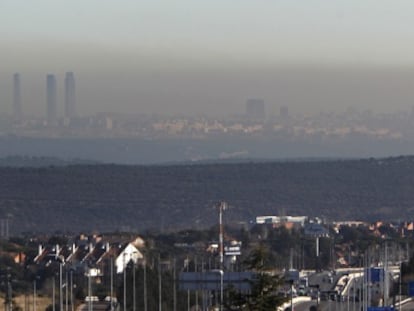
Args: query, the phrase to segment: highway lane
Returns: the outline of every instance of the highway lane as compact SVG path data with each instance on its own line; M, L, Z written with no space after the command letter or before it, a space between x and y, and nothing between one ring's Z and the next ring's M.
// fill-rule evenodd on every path
M333 273L329 271L324 271L308 275L309 285L312 286L319 286L319 290L321 293L326 292L333 291L338 281L341 277L348 273ZM334 301L330 300L327 296L321 297L328 300L319 299L319 307L318 310L329 311L359 311L361 306L360 306L359 302L353 302L352 299L341 302ZM310 307L318 305L316 298L314 300L306 302L302 302L295 305L294 311L306 311L310 310ZM351 288L352 295L355 290L353 287L357 284L350 283L348 287L348 296ZM312 287L314 291L318 287Z
M358 302L354 303L350 301L349 305L347 301L343 302L327 301L323 301L321 302L320 302L318 307L318 311L360 311L362 306L363 305ZM311 300L313 301L301 303L297 305L294 307L294 311L309 311L312 305L313 306L317 306L317 304L316 300Z
M405 303L401 306L400 306L399 310L402 311L414 311L414 301L410 301L406 303Z

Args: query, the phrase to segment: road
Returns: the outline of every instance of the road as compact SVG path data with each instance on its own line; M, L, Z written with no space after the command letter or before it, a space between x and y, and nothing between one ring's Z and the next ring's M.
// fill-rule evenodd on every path
M361 310L361 306L359 302L354 303L350 301L348 305L348 302L343 302L327 301L323 301L319 303L319 307L318 310L321 311L357 311ZM317 305L316 300L312 300L314 301L299 304L294 307L294 311L309 311L311 306L315 306Z
M328 271L324 271L319 273L309 275L308 279L311 286L315 286L318 285L320 292L326 292L333 291L336 284L343 274L344 273L339 273L334 275ZM347 300L342 302L333 301L328 298L326 301L320 300L318 309L324 311L359 311L361 307L359 302L353 302L352 299L348 302ZM299 303L294 307L294 311L309 311L311 306L316 306L318 303L315 298L314 300L306 302Z
M414 301L410 301L406 303L405 303L401 306L400 306L399 310L402 311L414 311Z

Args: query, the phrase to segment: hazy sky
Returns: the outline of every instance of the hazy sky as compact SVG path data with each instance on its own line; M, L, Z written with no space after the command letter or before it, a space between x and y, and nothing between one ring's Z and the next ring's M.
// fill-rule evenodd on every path
M45 74L55 72L62 86L64 71L74 71L77 79L78 112L85 113L96 111L212 113L239 113L243 111L245 100L250 97L260 97L265 99L268 111L276 111L280 105L288 105L292 110L339 109L346 104L385 111L388 107L404 109L412 106L414 91L414 2L410 0L305 0L117 0L0 0L0 112L10 112L12 74L19 71L22 75L24 110L29 113L44 113ZM61 102L63 106L63 93L60 89Z

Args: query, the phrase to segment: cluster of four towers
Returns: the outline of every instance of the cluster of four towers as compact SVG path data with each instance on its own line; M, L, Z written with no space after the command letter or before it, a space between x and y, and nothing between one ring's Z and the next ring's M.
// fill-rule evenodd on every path
M46 77L46 120L48 126L56 126L58 123L58 115L57 108L58 104L57 87L57 82L55 74L48 74ZM66 72L64 83L64 113L65 119L71 119L77 116L76 111L76 90L74 72ZM23 118L23 114L21 90L21 78L19 73L15 73L13 76L13 116L15 121L21 121Z

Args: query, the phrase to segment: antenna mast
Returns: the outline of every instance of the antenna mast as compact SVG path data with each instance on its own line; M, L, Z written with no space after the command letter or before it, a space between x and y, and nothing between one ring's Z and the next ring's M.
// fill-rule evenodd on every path
M219 254L220 264L220 268L223 269L224 263L224 244L223 239L224 241L223 235L224 237L223 222L223 211L227 209L227 203L223 201L218 205L219 215Z

